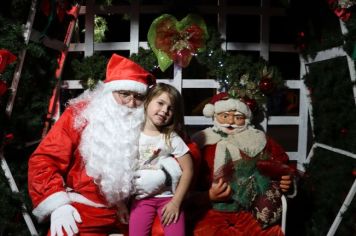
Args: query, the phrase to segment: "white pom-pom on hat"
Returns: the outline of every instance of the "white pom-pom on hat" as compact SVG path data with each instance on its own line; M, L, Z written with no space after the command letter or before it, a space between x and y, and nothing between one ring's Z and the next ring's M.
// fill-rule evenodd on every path
M211 117L213 116L215 112L215 108L214 105L213 105L209 103L207 104L206 104L203 110L203 115L206 117Z

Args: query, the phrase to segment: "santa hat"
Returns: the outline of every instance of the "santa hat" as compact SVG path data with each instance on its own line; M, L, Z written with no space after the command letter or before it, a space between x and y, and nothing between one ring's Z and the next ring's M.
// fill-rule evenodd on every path
M214 115L215 114L223 112L232 111L232 110L240 113L246 116L247 119L251 118L251 111L247 105L238 99L230 98L229 97L228 93L224 92L223 92L213 96L209 103L205 105L204 109L203 110L203 115L207 117L213 117Z
M106 73L106 79L104 80L105 86L105 90L108 91L126 90L133 91L139 93L146 93L148 87L155 84L156 80L152 74L148 72L139 65L132 61L126 58L114 53L108 63Z

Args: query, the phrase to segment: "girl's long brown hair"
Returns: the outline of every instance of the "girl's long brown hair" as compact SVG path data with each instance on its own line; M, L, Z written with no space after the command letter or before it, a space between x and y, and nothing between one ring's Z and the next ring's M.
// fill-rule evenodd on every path
M152 100L154 98L161 95L163 93L167 93L170 99L172 104L173 112L172 120L169 124L165 126L160 130L164 135L165 140L168 141L170 136L172 132L175 132L184 139L186 135L184 120L184 105L183 98L179 91L174 87L168 84L162 83L158 83L149 89L144 105L145 113L146 113L148 105Z

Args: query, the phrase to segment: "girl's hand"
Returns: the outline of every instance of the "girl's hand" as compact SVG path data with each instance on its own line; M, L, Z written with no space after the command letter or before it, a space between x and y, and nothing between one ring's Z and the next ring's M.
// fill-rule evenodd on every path
M177 206L173 201L169 201L163 208L162 211L162 215L161 219L163 226L166 226L172 223L176 223L178 219L179 215L179 206Z

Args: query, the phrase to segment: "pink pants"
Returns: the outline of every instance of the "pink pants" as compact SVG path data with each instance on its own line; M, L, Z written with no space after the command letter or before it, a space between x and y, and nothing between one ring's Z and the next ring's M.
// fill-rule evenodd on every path
M151 232L152 226L154 219L157 214L161 220L161 214L162 208L172 199L171 197L157 198L153 197L140 200L135 200L132 204L129 222L129 236L149 236ZM184 212L180 212L179 217L176 223L172 223L169 225L163 227L164 232L166 236L185 236L185 219Z

